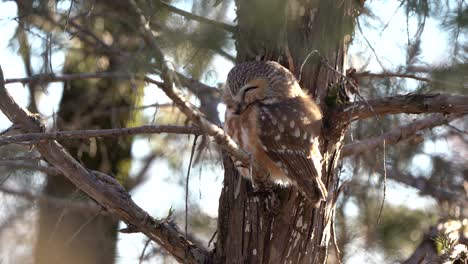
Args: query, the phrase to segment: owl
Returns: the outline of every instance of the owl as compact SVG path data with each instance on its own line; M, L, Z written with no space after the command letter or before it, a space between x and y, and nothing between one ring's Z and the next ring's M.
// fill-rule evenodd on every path
M302 89L292 73L278 63L270 61L245 62L236 66L229 72L223 97L226 107L224 130L244 149L250 153L253 161L260 168L253 171L250 167L237 166L239 173L243 176L251 179L254 186L263 186L273 182L292 185L299 189L310 202L316 207L327 198L327 190L321 179L321 154L319 150L319 137L322 126L322 115L318 106Z

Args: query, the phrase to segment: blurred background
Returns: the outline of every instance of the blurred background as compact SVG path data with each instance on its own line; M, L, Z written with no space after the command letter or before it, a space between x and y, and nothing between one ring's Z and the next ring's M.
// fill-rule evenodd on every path
M467 238L468 140L468 118L457 118L446 125L423 131L394 145L387 145L385 151L377 149L343 158L339 165L341 181L346 183L338 203L336 220L337 242L345 263L394 263L408 258L438 223L453 223L459 225ZM125 226L115 218L100 211L87 210L88 199L62 176L53 171L34 149L24 145L11 144L0 147L0 263L93 263L172 263L171 257L141 234L119 234L118 229ZM468 94L468 4L464 1L393 0L389 1L366 1L356 21L345 68L354 68L363 75L359 78L360 94L367 99L409 93L439 93ZM147 59L151 49L143 44L138 34L139 14L128 9L124 1L0 1L0 63L6 80L40 74L67 74L111 71L126 73L147 72L155 62ZM186 124L186 118L157 87L132 78L79 79L48 83L34 78L22 83L13 80L5 86L19 104L31 111L40 113L48 131L117 128L154 124ZM220 98L222 86L230 69L235 63L236 51L233 35L218 27L192 20L181 14L181 10L228 24L236 24L235 4L233 0L135 1L141 12L146 16L170 67L181 74L180 84L187 99L202 109L213 122L220 124L224 118L224 107ZM68 140L61 142L78 160L90 168L110 174L130 191L135 202L153 216L161 218L171 214L182 228L185 222L185 183L194 136L170 134L154 134L113 138L92 138L85 140ZM215 230L223 173L221 157L214 143L202 142L208 147L196 153L189 180L188 230L191 236L208 247ZM353 123L345 142L350 143L376 136L393 128L414 122L416 115L401 114L369 119ZM384 208L379 225L377 220L384 190L383 167L388 167ZM0 113L0 131L8 129L12 124ZM187 82L206 84L199 89L189 89ZM152 71L153 77L157 80L159 72Z

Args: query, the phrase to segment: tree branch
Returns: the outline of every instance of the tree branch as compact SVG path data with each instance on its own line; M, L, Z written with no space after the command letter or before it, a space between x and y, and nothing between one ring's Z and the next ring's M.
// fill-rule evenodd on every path
M430 113L455 114L468 114L468 95L456 95L434 94L411 94L401 95L370 100L367 101L372 108L371 110L366 102L358 102L346 104L337 109L337 118L341 120L358 120L373 117L377 114L379 116L389 114L399 114L403 113L412 114Z
M177 8L162 1L157 1L157 2L168 10L174 13L182 16L187 18L188 19L207 24L222 28L223 29L229 32L235 32L236 30L236 26L217 21L202 17L186 11Z
M245 164L250 164L250 156L243 150L226 134L224 130L206 119L198 109L188 102L184 100L179 91L174 88L174 77L177 77L176 74L167 67L164 55L155 40L155 36L149 27L146 19L141 11L134 5L136 12L140 15L141 33L143 35L143 39L153 48L155 59L161 64L161 77L164 82L160 82L148 77L143 78L146 81L155 84L160 87L179 109L182 112L196 125L205 133L214 138L215 142L221 146L235 159L241 161Z
M127 191L113 178L101 173L92 173L72 157L60 144L55 141L39 142L36 146L41 155L51 164L60 171L74 184L81 190L90 196L110 212L116 215L130 226L130 227L143 233L168 251L180 262L199 263L205 263L209 257L205 249L199 247L188 241L173 223L154 219L146 212L134 203ZM0 68L0 109L13 123L18 124L33 133L41 132L43 130L35 117L26 110L22 109L11 97L4 86L3 74Z
M132 77L132 75L128 73L118 72L97 72L93 73L89 73L67 74L58 75L51 73L53 74L41 74L33 75L30 77L5 79L5 84L16 83L28 84L33 82L41 84L42 83L57 82L74 80L85 79L110 78L123 78L127 79Z
M63 131L59 131L43 133L31 133L4 137L0 137L0 146L13 143L37 143L41 141L48 140L78 139L97 137L111 137L126 136L142 134L170 133L179 134L188 134L201 135L202 131L196 127L190 126L162 125L148 125L144 126L129 128L103 129L95 130L85 130Z
M221 97L219 89L204 84L197 80L187 77L181 73L175 72L173 73L177 76L176 81L186 88L200 99L202 106L202 111L207 114L210 120L216 123L220 123L218 115L217 106ZM95 73L88 73L66 74L59 75L53 74L40 74L29 77L21 78L11 78L5 80L5 84L17 83L28 84L32 83L39 84L53 82L88 79L107 78L121 78L128 79L134 77L145 78L140 74L136 74L120 72L97 72ZM135 110L153 106L165 106L161 105L156 104L142 107L134 107ZM88 118L92 116L96 116L96 113L92 113ZM130 109L126 108L121 111L127 111Z
M36 165L29 163L24 162L20 162L16 160L0 160L0 166L2 166L14 169L21 169L35 171L43 172L43 173L54 176L63 175L60 171L53 167L48 167L44 166Z
M396 77L401 78L408 78L426 82L434 82L430 78L426 78L417 76L413 74L397 73L388 72L378 73L373 73L369 72L364 72L353 73L351 77L361 78L365 77L378 78L392 78Z
M442 188L436 185L432 182L423 177L416 177L412 175L406 173L400 172L388 166L387 167L387 177L396 181L412 187L418 190L421 195L428 195L433 197L441 201L449 201L454 203L458 203L468 205L468 197L464 193L463 187L452 186L451 188Z
M57 198L56 197L40 195L36 195L28 191L24 190L15 190L8 188L4 186L0 186L0 192L2 193L20 197L32 202L36 202L40 203L51 204L69 209L87 212L96 212L94 213L100 212L103 214L109 214L105 211L95 203L87 202L80 202Z
M438 126L447 124L453 120L462 116L463 115L456 115L446 116L439 114L424 119L413 122L407 125L398 127L391 130L379 136L372 138L345 145L342 150L342 157L345 157L360 154L364 152L369 151L382 146L384 141L387 145L390 144L395 144L401 141L406 140L414 136L417 132L421 130L428 129Z

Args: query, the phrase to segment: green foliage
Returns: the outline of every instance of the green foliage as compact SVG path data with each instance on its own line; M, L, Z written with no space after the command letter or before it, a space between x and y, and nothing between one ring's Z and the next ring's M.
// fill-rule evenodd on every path
M455 239L450 238L450 236L446 233L439 233L434 240L436 247L437 254L440 255L444 254L446 252L450 252L454 250L452 249L456 246L457 242Z
M388 201L383 209L383 213L379 223L377 223L377 218L380 207L381 200L372 195L368 195L365 200L367 205L362 205L360 210L361 212L357 220L357 224L364 231L364 236L370 248L382 248L387 256L396 260L409 255L416 247L420 242L427 228L437 221L437 214L426 210L416 210L403 206L396 206L390 205Z
M381 224L377 226L377 232L382 244L382 247L389 256L398 257L402 255L407 255L412 252L423 237L423 232L425 232L430 225L436 223L437 216L420 210L414 210L401 206L398 207L386 206L382 218Z

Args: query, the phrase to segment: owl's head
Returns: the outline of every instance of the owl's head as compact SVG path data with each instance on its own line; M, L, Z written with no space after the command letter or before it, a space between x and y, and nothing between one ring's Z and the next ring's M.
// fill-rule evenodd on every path
M238 114L245 110L251 104L257 102L265 104L272 104L284 99L299 96L304 96L304 93L300 87L296 79L292 73L278 63L271 61L256 61L243 63L236 66L229 72L224 93L224 100L228 107L233 107Z

